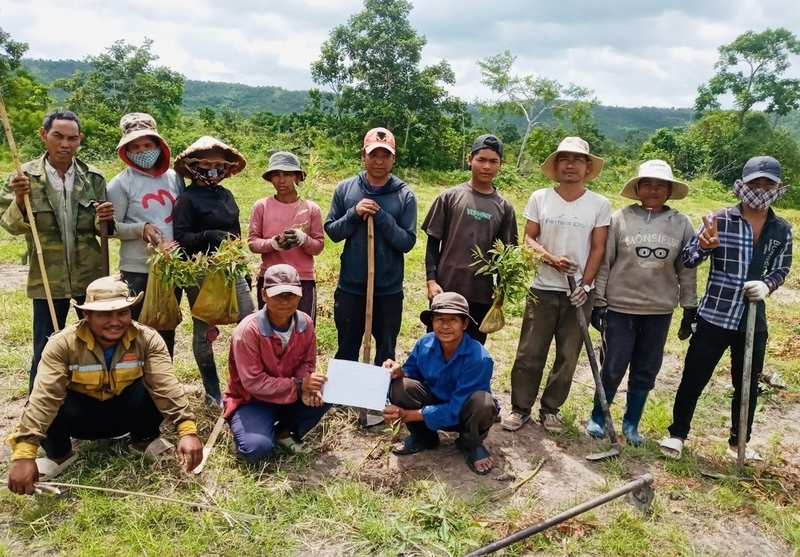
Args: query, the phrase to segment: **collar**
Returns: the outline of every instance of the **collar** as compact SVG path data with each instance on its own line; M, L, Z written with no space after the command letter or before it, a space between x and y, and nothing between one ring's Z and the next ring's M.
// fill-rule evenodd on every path
M742 201L730 209L731 214L743 219L742 210ZM771 206L767 210L767 214L765 222L771 222L776 220L776 215Z
M47 155L45 155L44 160L44 165L46 170L51 174L58 175L58 171L49 162ZM76 169L75 158L73 157L72 161L70 166L65 173L65 177L69 177L75 174Z
M467 351L467 344L471 338L465 331L459 344L455 351L447 363L451 363L454 359ZM440 357L444 358L443 353L442 345L440 341L436 338L435 333L431 333L433 342L433 347L436 352Z
M75 334L77 338L86 343L87 347L90 351L94 350L96 342L87 322L83 318L78 324ZM125 332L120 340L126 350L129 349L133 341L138 336L138 330L132 323Z
M271 323L268 318L266 305L260 310L258 311L256 317L260 334L265 337L273 336L274 330ZM303 319L299 311L296 311L294 315L294 330L299 333L303 333L308 328L308 324L305 319Z

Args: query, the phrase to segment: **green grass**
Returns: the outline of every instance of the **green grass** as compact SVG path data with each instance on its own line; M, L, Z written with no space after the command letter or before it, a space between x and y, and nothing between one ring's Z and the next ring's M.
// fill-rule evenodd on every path
M555 480L535 480L513 495L491 504L486 500L497 481L476 482L464 466L462 478L442 477L436 468L402 470L391 468L385 455L370 460L360 472L355 471L368 448L380 441L381 432L354 433L352 412L332 411L308 437L317 454L296 457L280 452L262 465L247 465L235 456L228 432L224 430L202 477L186 477L175 463L160 468L143 460L116 443L83 443L79 462L63 475L63 481L137 491L204 503L261 517L256 521L174 504L75 489L62 498L18 497L0 489L0 555L156 555L160 557L191 555L247 556L342 555L461 555L585 500L582 494L552 497L548 481L560 481L560 470L553 471ZM506 549L505 555L693 556L718 554L698 537L698 531L745 520L752 530L797 552L800 542L800 506L767 487L701 479L700 470L708 467L734 474L723 458L730 386L723 364L699 404L691 439L682 462L662 460L656 445L671 420L671 405L687 343L676 340L677 314L666 350L670 361L648 403L641 429L647 440L642 448L626 448L622 458L585 469L600 474L591 496L605 493L647 470L655 474L657 497L648 515L638 512L621 499ZM16 420L26 388L30 351L30 303L22 288L0 291L0 370L2 403L17 405L6 412L6 429ZM787 396L800 394L800 343L796 342L800 303L774 301L769 304L771 327L769 367L783 376L788 388L764 398L762 411L773 417L794 406ZM406 258L404 319L398 343L398 357L402 360L424 329L416 317L426 306L424 279L424 234L420 232L417 245ZM342 245L328 241L316 264L319 289L318 347L322 369L336 349L336 330L332 323L333 297ZM197 414L203 440L209 434L216 416L202 404L202 390L191 353L191 321L184 301L184 320L178 329L175 365L177 375L189 388L189 400ZM546 441L564 449L578 444L591 452L607 448L606 441L588 441L583 429L591 407L592 385L576 382L564 410L567 432ZM510 388L509 374L515 353L522 307L507 307L509 325L491 337L487 345L495 361L494 390L506 397ZM419 198L419 223L438 192L467 178L464 172L430 173L397 169ZM243 176L225 181L240 205L243 230L255 199L271 194L271 186L259 178L263 169L250 166ZM357 164L337 170L320 159L304 191L322 207L324 217L335 182L356 169ZM690 198L673 204L697 222L708 211L731 203L730 196L706 180ZM525 180L505 170L499 185L517 209L520 227L522 210L533 187L546 185L540 177ZM764 472L782 471L780 455L799 440L777 430L769 437ZM0 263L19 263L25 243L6 234L0 235ZM616 209L629 202L616 195L625 179L610 183L601 178L593 188L608 196ZM227 345L232 327L224 327L215 347L222 380L227 377ZM619 425L625 398L622 393L611 408ZM781 211L794 225L800 224L800 211ZM112 268L116 268L118 247L112 239ZM793 274L788 285L800 288L800 276ZM616 170L609 177L627 176L629 169ZM701 268L699 284L702 291L707 271ZM0 478L7 472L8 461L0 463ZM110 177L119 167L104 168Z

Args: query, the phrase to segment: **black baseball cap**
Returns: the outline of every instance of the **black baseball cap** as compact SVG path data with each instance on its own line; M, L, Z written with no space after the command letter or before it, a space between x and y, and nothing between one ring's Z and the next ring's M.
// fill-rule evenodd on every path
M744 166L742 174L742 181L747 183L760 177L764 177L775 183L781 183L782 171L780 163L775 158L768 156L757 156L748 160Z
M482 134L474 142L472 147L471 154L473 155L477 152L483 149L488 149L497 153L502 159L503 155L503 143L497 136L490 134Z

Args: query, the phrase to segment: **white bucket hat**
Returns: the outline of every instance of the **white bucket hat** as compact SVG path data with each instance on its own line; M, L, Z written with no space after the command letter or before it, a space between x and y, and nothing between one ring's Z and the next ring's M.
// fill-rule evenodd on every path
M591 169L583 181L588 182L597 177L600 173L604 165L604 160L590 153L588 143L580 137L573 136L571 137L566 137L559 145L556 151L550 154L541 166L541 169L545 176L554 181L558 181L556 170L556 158L559 152L568 152L579 153L587 156L592 162Z
M70 303L79 309L93 311L114 311L135 305L140 302L143 296L142 292L132 296L129 284L123 280L120 274L99 278L89 284L86 290L85 303L79 305L73 298Z
M672 183L672 188L668 199L679 200L685 198L689 192L689 187L687 183L675 179L671 167L667 162L657 159L653 159L642 163L639 167L637 176L629 180L624 186L620 193L621 196L631 199L639 200L637 193L637 185L642 178L651 178L664 180Z

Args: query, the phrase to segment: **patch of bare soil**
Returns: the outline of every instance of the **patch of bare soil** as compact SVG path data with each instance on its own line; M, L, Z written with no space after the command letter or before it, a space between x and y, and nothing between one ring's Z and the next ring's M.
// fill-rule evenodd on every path
M2 263L0 266L0 290L6 290L15 289L25 285L27 280L28 266L15 264Z

